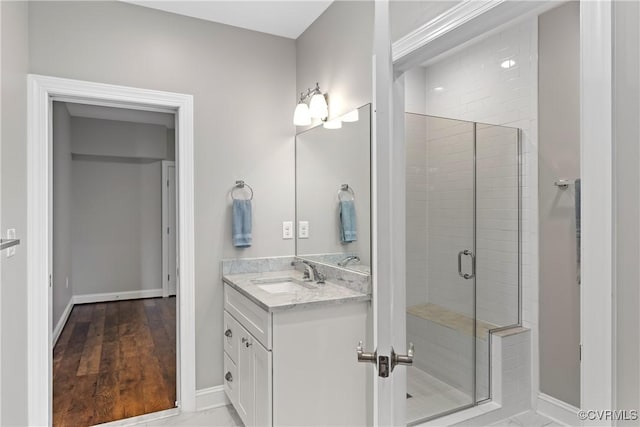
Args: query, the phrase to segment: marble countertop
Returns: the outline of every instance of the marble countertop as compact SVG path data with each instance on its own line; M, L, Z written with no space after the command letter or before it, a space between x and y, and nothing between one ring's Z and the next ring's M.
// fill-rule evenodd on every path
M302 281L303 273L295 270L278 271L255 273L231 274L223 275L223 281L230 286L244 295L266 311L272 312L281 311L303 306L315 306L325 304L340 304L349 302L370 301L370 295L358 292L343 286L328 281L324 284L309 283L313 288L297 286L295 291L283 293L270 293L260 288L255 281L283 278L291 278Z

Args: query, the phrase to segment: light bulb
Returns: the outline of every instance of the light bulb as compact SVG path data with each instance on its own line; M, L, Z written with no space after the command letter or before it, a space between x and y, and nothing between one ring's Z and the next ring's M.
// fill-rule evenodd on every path
M307 126L311 124L311 117L309 108L306 103L300 102L296 107L294 113L294 125L299 126Z
M327 129L338 129L342 128L342 121L339 119L335 119L328 121L324 122L323 127Z
M341 117L341 121L344 122L357 122L359 119L359 113L357 109L345 114Z
M324 95L318 92L311 98L309 106L310 114L312 118L316 118L323 119L328 116L328 107Z

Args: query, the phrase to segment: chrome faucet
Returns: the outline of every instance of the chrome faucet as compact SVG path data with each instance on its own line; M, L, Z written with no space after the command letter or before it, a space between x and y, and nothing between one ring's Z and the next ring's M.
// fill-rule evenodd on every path
M339 265L337 266L345 267L352 261L356 262L360 262L360 258L358 256L354 255L350 256L348 256L341 261L337 263Z
M315 280L319 284L325 284L325 276L317 270L317 267L305 260L300 261L305 265L305 270L303 278L309 280ZM310 278L313 277L313 279Z

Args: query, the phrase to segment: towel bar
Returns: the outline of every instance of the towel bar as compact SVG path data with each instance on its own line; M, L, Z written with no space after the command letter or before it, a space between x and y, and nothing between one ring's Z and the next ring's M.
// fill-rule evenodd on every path
M353 189L347 184L342 184L340 188L337 192L337 196L339 201L342 201L341 197L341 193L346 192L350 194L352 198L352 200L355 200L355 193Z
M231 195L232 199L237 200L238 200L234 195L234 191L237 189L243 189L245 186L249 188L250 192L250 196L248 200L252 200L253 198L254 193L252 187L248 184L247 184L242 180L237 180L234 186L231 191Z
M564 190L565 189L570 185L575 183L575 180L573 179L559 179L554 182L554 185Z

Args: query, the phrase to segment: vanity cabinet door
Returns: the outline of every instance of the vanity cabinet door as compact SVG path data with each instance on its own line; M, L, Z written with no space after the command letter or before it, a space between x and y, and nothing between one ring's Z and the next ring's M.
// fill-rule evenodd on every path
M255 391L254 388L254 351L253 347L255 344L253 338L244 328L240 328L239 339L237 367L238 377L237 392L238 400L236 408L242 420L246 426L251 426L255 425L254 420Z
M266 350L263 346L256 342L253 350L255 398L255 413L254 420L256 426L272 426L272 412L271 383L272 379L270 367L270 360L272 353Z

